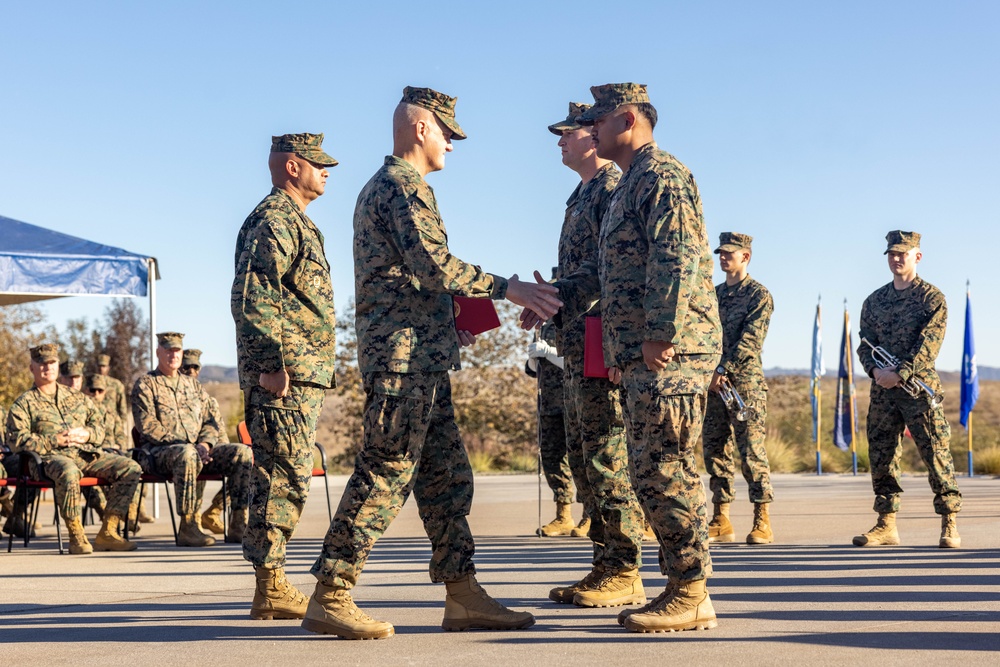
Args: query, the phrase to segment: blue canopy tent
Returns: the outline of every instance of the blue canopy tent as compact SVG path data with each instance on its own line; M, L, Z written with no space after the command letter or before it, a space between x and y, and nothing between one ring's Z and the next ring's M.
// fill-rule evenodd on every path
M150 302L150 331L155 333L155 281L159 276L155 258L132 253L122 249L100 244L5 217L0 216L0 306L70 296L103 296L148 297ZM151 337L150 345L151 357L155 359L155 346Z

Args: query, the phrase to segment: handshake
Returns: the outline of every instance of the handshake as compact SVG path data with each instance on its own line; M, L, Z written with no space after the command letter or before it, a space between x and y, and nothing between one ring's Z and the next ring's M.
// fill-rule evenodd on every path
M516 274L509 278L506 295L506 299L524 308L519 318L521 328L526 329L535 328L543 322L556 314L563 304L558 297L558 289L546 281L538 271L534 271L535 283L520 280Z

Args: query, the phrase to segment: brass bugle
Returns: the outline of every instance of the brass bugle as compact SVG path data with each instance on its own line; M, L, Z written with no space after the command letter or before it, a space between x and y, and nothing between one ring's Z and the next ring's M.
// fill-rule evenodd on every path
M743 422L748 420L750 416L750 409L733 386L723 379L720 383L720 387L716 390L718 395L722 399L728 410L732 411L737 421Z
M918 398L925 392L929 397L931 406L936 407L942 403L944 394L936 393L925 383L912 375L909 379L899 385L908 395L914 398ZM871 357L878 368L882 369L891 367L898 368L900 361L881 346L876 346L863 337L861 341L871 348Z

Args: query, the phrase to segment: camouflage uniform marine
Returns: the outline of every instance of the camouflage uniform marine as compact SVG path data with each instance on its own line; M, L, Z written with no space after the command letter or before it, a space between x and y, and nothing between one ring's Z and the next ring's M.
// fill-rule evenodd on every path
M717 513L724 504L728 520L728 505L734 500L735 448L742 459L741 471L749 487L749 499L754 505L773 502L769 465L764 446L767 396L767 387L762 368L761 354L773 309L773 300L767 288L748 276L737 284L729 286L725 281L715 287L723 331L723 352L720 365L727 380L751 409L747 421L738 421L716 392L709 392L703 430L704 460ZM753 240L749 235L724 232L720 237L720 250L731 252L750 249Z
M606 366L620 369L626 397L628 453L634 490L660 542L660 567L671 583L655 609L662 611L697 590L707 600L702 581L711 575L704 490L696 465L694 449L701 432L708 385L721 354L721 328L712 281L712 262L698 189L688 168L651 142L638 149L615 190L601 225L597 277L589 264L557 284L561 297L573 313L591 299L599 279ZM589 124L625 104L649 104L644 84L609 84L592 88L596 104L576 120ZM645 340L673 343L675 355L660 371L648 370L641 351ZM635 631L631 617L621 621Z
M55 483L54 495L60 515L69 525L80 520L80 478L85 475L111 482L106 511L119 517L126 517L140 480L141 469L135 462L125 457L104 452L101 448L105 435L101 414L95 403L81 392L56 383L54 395L48 396L35 386L16 399L8 414L6 440L12 449L31 451L40 455L44 474ZM56 441L57 434L75 427L85 427L91 434L87 443L59 446ZM58 356L58 346L49 344L32 348L32 361L45 362Z
M880 515L897 513L900 504L899 461L903 434L907 426L929 473L929 482L934 494L934 511L943 516L954 515L962 509L962 498L956 481L953 462L949 447L950 428L941 405L932 406L926 393L922 391L915 399L899 387L886 389L872 381L871 399L867 421L867 432L872 480L875 497L874 508ZM934 365L945 335L948 308L944 296L939 289L917 276L903 291L896 290L892 282L873 292L863 303L858 334L873 345L882 347L901 362L896 372L904 382L914 378L926 384L936 393L943 391ZM896 231L887 234L888 248L885 252L902 252L919 247L920 234ZM857 351L865 372L873 378L876 367L871 348L861 342Z
M196 479L202 471L226 476L230 503L234 513L244 510L248 503L251 454L244 445L219 444L219 430L209 411L209 397L203 388L193 379L181 374L170 378L157 368L138 379L132 391L131 402L135 425L140 437L138 445L145 451L145 466L153 473L172 477L178 513L184 518L193 516L198 510L196 503ZM181 333L158 334L161 346L180 346ZM212 460L203 465L195 446L196 442L209 446Z
M101 447L105 449L115 450L120 453L131 449L130 442L131 438L126 437L124 427L116 411L106 400L99 401L93 401L102 417L102 422L105 432L105 437ZM85 386L92 389L103 389L107 397L107 389L110 385L108 376L93 374L86 377Z
M11 459L12 454L6 446L4 436L6 421L6 410L3 405L0 405L0 475L12 477L17 476L19 473L17 462ZM12 495L10 491L6 486L0 489L0 517L6 518L14 513L14 506L12 500ZM7 531L6 524L3 532Z
M222 520L222 512L224 501L223 490L220 488L212 499L209 510L201 516L202 529L210 529L212 533L225 534L225 526ZM182 362L181 373L193 378L202 386L199 377L201 367L200 358L202 351L198 349L184 349L182 355ZM223 418L218 401L206 392L208 399L208 408L211 419L217 425L219 438L218 444L230 444L227 427ZM203 499L206 482L198 479L196 486L196 506L200 508L203 503Z
M570 451L579 452L584 474L584 502L592 502L590 536L594 544L593 566L610 572L619 572L640 568L643 515L629 478L628 456L620 389L605 378L584 378L584 345L586 316L600 316L599 290L590 295L592 307L563 323L557 344L564 357L564 382L567 411L567 434ZM558 248L560 275L571 275L585 265L596 261L599 253L600 225L621 175L612 162L603 166L592 179L577 186L568 200ZM581 107L580 114L590 107Z
M12 493L8 487L2 487L0 491L0 516L6 517L3 527L3 533L12 533L17 537L23 537L25 529L23 517L25 504L30 507L33 503L36 491L32 489L23 489L17 493ZM0 404L0 475L11 477L18 477L21 473L21 462L20 455L12 450L6 443L5 436L7 417L7 410Z
M537 404L538 416L539 444L542 469L548 485L553 492L553 499L559 505L573 505L573 483L570 463L568 459L566 433L564 422L564 410L562 370L545 358L537 358L529 361L526 371L538 379L538 399ZM555 344L555 327L548 322L541 330L541 339L550 344ZM532 360L538 362L533 372L529 366Z
M128 424L129 412L127 400L127 393L124 384L116 378L109 375L105 375L107 386L104 401L105 406L114 411L123 425L123 429ZM98 369L110 366L110 356L106 354L101 354L96 356L96 365ZM132 449L131 438L127 439L126 449Z
M110 406L103 400L98 400L90 394L92 390L99 389L106 392L108 377L98 374L93 374L86 377L84 385L85 391L97 408L105 434L102 450L120 454L131 448L125 446L125 435L120 419ZM106 506L106 497L101 486L83 487L82 492L89 507L96 511L99 516L103 516ZM134 519L134 513L131 508L129 517Z
M284 567L286 545L299 521L310 488L316 428L327 388L335 386L334 361L336 352L334 296L322 233L282 188L274 187L245 220L237 238L235 256L236 274L231 295L231 308L236 327L240 384L244 394L247 427L252 439L254 462L251 490L251 514L244 540L244 558L259 568L274 570ZM334 166L338 162L322 150L323 135L302 133L272 137L271 153L290 152L321 166ZM278 398L259 385L260 374L285 370L291 380L287 396Z
M323 585L349 589L355 585L371 549L413 490L432 549L430 573L432 582L451 582L476 571L472 562L474 543L466 518L472 505L473 473L455 422L448 371L461 368L451 295L503 299L508 281L452 256L433 191L413 165L396 156L389 156L359 194L354 219L354 246L358 353L365 391L364 445L312 571ZM420 90L406 89L403 99L420 105ZM460 131L452 138L464 138Z

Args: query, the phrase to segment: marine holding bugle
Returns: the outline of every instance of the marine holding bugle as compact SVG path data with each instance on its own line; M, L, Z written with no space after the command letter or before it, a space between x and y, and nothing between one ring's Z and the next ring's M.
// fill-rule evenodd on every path
M934 366L946 333L947 305L943 292L917 275L917 265L922 258L919 233L894 229L886 235L885 255L892 281L875 290L864 301L860 315L857 353L865 372L872 380L866 426L876 522L871 529L853 538L853 544L862 547L897 545L902 542L896 524L896 515L900 507L902 488L898 463L905 441L903 435L907 430L928 472L928 481L934 493L933 508L941 517L940 548L955 548L961 545L956 519L963 503L950 450L950 426L943 410L941 384Z
M931 405L936 407L942 403L944 398L943 393L934 391L931 387L914 376L910 376L906 381L901 382L898 386L910 396L917 399L925 392L929 397ZM866 338L862 338L862 342L871 348L871 356L878 368L884 369L889 368L897 369L901 361L882 347L874 345Z

